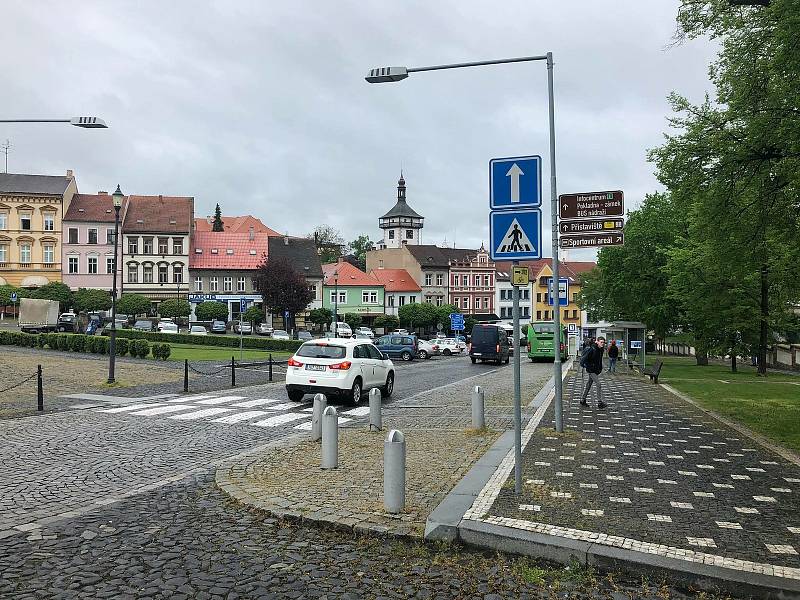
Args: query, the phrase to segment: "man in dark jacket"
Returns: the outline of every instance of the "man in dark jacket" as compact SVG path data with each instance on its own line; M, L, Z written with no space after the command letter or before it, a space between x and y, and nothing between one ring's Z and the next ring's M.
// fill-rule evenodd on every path
M580 403L583 406L588 406L587 400L588 394L594 382L596 386L597 409L602 409L607 406L602 397L602 388L600 379L600 375L603 370L603 358L605 342L605 337L598 337L594 345L583 360L583 364L588 374L589 378L584 389Z

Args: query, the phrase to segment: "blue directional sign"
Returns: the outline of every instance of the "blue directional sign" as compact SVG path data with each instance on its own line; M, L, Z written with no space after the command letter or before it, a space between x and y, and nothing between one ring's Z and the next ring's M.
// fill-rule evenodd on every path
M569 282L568 278L559 278L559 306L567 306L569 303L568 298ZM548 303L551 307L554 303L553 298L553 280L552 277L548 279L547 286L548 290L547 294L548 298Z
M448 316L450 317L451 325L450 329L455 331L456 330L464 330L465 326L464 321L464 315L459 313L452 313Z
M247 309L247 300L243 298L241 299L240 300L240 312L244 313Z
M512 211L490 211L490 253L491 259L496 261L519 260L531 260L541 258L542 253L541 242L542 237L541 222L541 212L537 209L525 209Z
M10 295L10 298L12 303L16 303L18 298L18 296L16 292L12 292Z
M497 158L490 160L489 174L490 178L490 210L504 210L537 207L541 205L541 156L527 156L524 157Z

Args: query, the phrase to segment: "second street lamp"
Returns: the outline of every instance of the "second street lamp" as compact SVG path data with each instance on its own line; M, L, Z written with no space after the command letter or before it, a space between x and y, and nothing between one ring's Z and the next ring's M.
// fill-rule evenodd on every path
M109 128L102 118L91 116L82 116L80 117L73 117L69 119L0 119L0 123L66 123L83 128Z
M111 333L109 347L109 372L107 384L111 384L115 383L115 362L116 340L116 311L117 289L118 258L119 216L124 197L119 184L112 196L113 204L115 215L114 240L113 276L112 291L112 312L111 316L112 322Z

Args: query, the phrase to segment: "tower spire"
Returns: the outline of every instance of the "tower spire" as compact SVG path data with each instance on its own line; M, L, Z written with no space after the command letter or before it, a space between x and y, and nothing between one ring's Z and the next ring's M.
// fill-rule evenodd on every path
M405 180L403 176L403 172L401 167L400 179L398 181L397 194L397 198L398 202L406 202L406 187Z

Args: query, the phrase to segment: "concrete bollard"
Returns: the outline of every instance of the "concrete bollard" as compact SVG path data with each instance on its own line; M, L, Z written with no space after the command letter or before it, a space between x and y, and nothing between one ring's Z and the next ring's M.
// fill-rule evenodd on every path
M336 409L333 406L325 408L322 418L322 448L321 467L324 469L336 469L338 466L338 417Z
M485 393L481 386L475 386L472 395L472 427L475 429L483 429L485 426L485 417L484 413L485 403Z
M369 394L369 429L372 430L374 428L379 431L382 429L382 399L380 390L374 387Z
M327 400L324 394L319 393L314 396L312 418L311 441L319 441L322 437L322 417L326 407L327 407Z
M390 430L384 445L384 509L390 513L397 513L403 510L405 503L406 471L406 444L404 434L398 430Z

